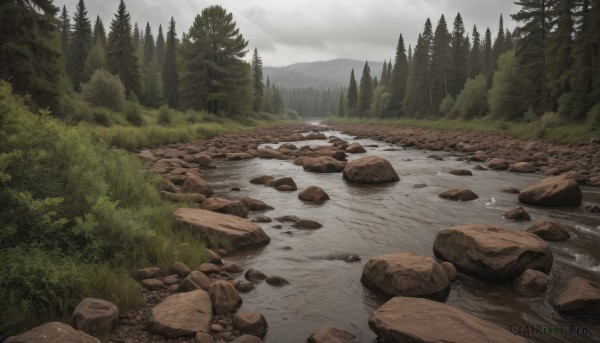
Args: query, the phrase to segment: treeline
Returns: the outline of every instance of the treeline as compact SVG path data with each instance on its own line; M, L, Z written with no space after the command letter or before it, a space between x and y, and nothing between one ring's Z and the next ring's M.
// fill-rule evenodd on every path
M345 89L341 88L337 89L321 89L314 87L298 87L294 88L283 88L279 89L283 98L283 100L287 106L297 112L298 115L304 117L321 117L336 114L338 110L339 100L340 96L345 93Z
M219 5L207 7L196 17L191 27L178 38L175 21L172 17L166 30L160 25L155 32L148 22L143 29L132 23L123 0L121 1L108 29L98 15L92 25L83 0L79 0L72 18L64 5L61 11L52 4L52 0L5 1L0 7L1 18L14 18L19 20L1 20L0 40L3 45L0 49L1 78L12 84L16 93L30 96L31 102L40 107L48 107L55 113L75 112L71 91L78 93L90 105L121 111L127 100L151 108L167 105L174 109L204 111L211 113L232 116L263 111L262 103L273 101L266 98L262 76L262 63L256 48L251 63L245 61L248 43L240 32L231 14Z
M393 65L390 61L383 70L379 83L375 81L366 62L358 82L352 69L348 90L337 113L341 116L394 118L407 117L461 117L466 119L488 115L496 119L531 121L540 119L557 124L566 122L587 120L595 125L600 125L600 0L525 0L514 2L521 7L519 12L510 16L520 24L513 32L504 28L503 19L500 15L498 30L493 38L489 28L481 35L475 25L470 34L466 33L460 12L455 18L450 32L443 14L434 29L428 18L413 50L409 45L408 54L401 34L399 38Z

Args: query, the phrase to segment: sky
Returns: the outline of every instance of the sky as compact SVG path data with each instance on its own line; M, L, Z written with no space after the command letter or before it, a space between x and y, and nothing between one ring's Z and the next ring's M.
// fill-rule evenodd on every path
M459 11L465 24L466 32L470 34L474 24L482 36L486 28L490 28L493 38L497 32L499 15L503 15L505 28L514 29L516 23L509 17L519 9L511 0L221 0L124 0L132 19L132 25L137 22L142 30L149 21L155 38L160 24L166 30L171 15L175 20L178 37L189 30L195 17L205 8L211 5L220 5L231 13L245 39L249 41L247 60L251 58L251 51L256 47L265 66L282 66L300 62L323 61L338 58L347 58L380 62L394 57L398 36L402 33L407 49L409 44L414 46L427 18L431 19L434 29L441 15L445 16L450 32L455 17ZM117 9L119 0L84 0L92 26L98 14L101 18L107 31ZM71 18L79 0L54 0L55 5L61 8L65 5Z

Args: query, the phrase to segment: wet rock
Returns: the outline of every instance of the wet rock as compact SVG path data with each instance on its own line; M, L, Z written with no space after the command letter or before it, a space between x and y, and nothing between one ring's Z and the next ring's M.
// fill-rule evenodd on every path
M241 199L240 198L241 203L250 211L266 211L275 209L273 207L268 205L262 201L260 200L249 197L245 197Z
M270 180L265 183L266 186L273 187L279 190L284 191L293 191L297 190L297 186L293 179L290 177L284 177L282 178Z
M347 181L355 183L376 184L398 182L400 179L390 162L380 157L374 156L367 156L349 162L343 172L343 179Z
M290 283L285 278L278 276L270 276L264 281L269 284L273 286L282 286L287 285Z
M331 327L324 327L313 333L307 340L307 343L354 343L356 337L348 332Z
M548 207L573 206L580 206L582 199L582 192L577 182L562 176L557 176L542 180L521 190L519 197L520 202L532 205Z
M81 331L77 330L66 324L57 322L50 322L41 325L19 335L9 337L3 342L8 343L85 343L100 343L101 341Z
M446 261L441 263L440 264L449 281L455 281L458 277L458 272L453 264L449 262Z
M471 176L473 175L471 171L464 169L454 169L449 172L450 174L458 176Z
M441 157L436 155L430 155L426 157L429 159L430 159L438 161L442 161L445 160Z
M547 243L535 235L527 232L518 231L485 224L477 224L452 227L438 231L433 246L434 254L442 260L452 262L457 269L469 274L486 278L491 280L504 282L513 280L527 269L539 270L546 273L551 269L553 258L551 250Z
M346 253L342 253L340 254L332 254L325 257L326 260L339 260L343 261L347 263L351 263L356 262L361 260L360 256L356 254Z
M240 266L234 263L225 263L220 267L221 271L223 271L234 274L241 273L243 270L244 269Z
M226 214L228 214L243 218L247 215L247 209L243 206L241 202L236 200L231 200L218 197L210 197L200 205L200 208L206 210Z
M252 178L250 181L250 183L255 184L259 184L263 185L270 180L274 180L274 177L272 176L266 175L262 175Z
M225 158L229 161L235 161L251 159L255 157L255 156L246 152L239 152L235 153L227 153L225 156Z
M519 190L513 187L502 188L501 192L515 194L519 194L520 192Z
M532 163L526 162L519 162L512 164L509 169L510 172L527 173L535 173L536 171L536 167Z
M506 170L510 167L508 161L502 158L493 158L495 159L490 160L487 165L489 169L496 170Z
M156 278L161 275L160 274L161 272L160 268L156 267L151 267L153 268L148 268L138 269L135 274L136 279L138 280L151 279Z
M169 273L172 274L176 274L182 277L186 277L191 271L191 270L188 266L183 263L179 262L174 262L169 268Z
M168 286L176 284L180 282L179 276L176 274L171 274L173 275L169 275L164 278L163 277L163 282Z
M186 179L182 186L182 192L187 193L196 193L205 195L207 197L213 196L213 191L209 184L203 179L199 176L193 173L185 173Z
M556 222L548 221L541 221L541 220L533 223L526 231L537 235L541 238L548 241L562 241L570 238L568 227L562 224Z
M245 311L236 313L233 318L233 327L241 332L260 337L263 337L266 333L268 329L268 325L266 320L264 316L260 313L256 311Z
M199 331L208 333L212 322L213 313L211 299L206 291L200 289L194 291L174 294L168 297L152 309L152 314L148 324L148 330L153 333L170 338L195 335Z
M196 290L200 289L204 290L208 290L212 282L207 275L200 271L192 271L180 284L180 290L183 292L187 292Z
M244 334L240 336L231 341L231 343L261 343L263 342L259 337L252 335L248 334Z
M284 143L277 149L283 149L296 150L298 149L297 146L291 143Z
M523 207L519 207L510 210L504 213L503 216L505 219L521 221L527 221L532 220L530 216Z
M356 154L361 153L365 153L367 152L365 148L361 145L358 143L350 143L345 149L346 152L349 153Z
M495 343L516 342L530 342L522 337L514 335L504 328L466 313L459 309L443 303L426 299L409 297L394 297L375 311L369 319L369 326L377 335L388 343L411 342L484 342ZM432 323L436 324L432 330Z
M210 168L216 168L216 166L212 158L209 154L205 153L198 153L193 155L193 157L192 162L198 164L199 167Z
M197 332L194 338L194 343L214 343L214 339L210 334L203 332Z
M302 220L298 217L293 215L286 215L284 216L283 216L275 218L277 221L282 222L290 222L295 223L300 220Z
M74 328L94 336L100 336L105 334L118 325L119 314L119 310L117 306L111 302L99 299L89 298L85 298L75 308L71 318Z
M317 186L311 186L299 193L298 198L301 200L308 201L312 202L316 204L321 204L330 199L329 195L321 188Z
M319 223L315 221L307 219L300 219L293 224L293 227L300 229L312 230L322 228L322 224Z
M159 279L146 279L141 281L142 286L150 290L156 290L161 288L165 285L163 281Z
M442 268L433 258L418 255L408 252L403 253L393 253L375 257L369 260L365 265L362 273L361 282L367 287L378 292L391 296L430 296L443 295L447 290L449 286L447 277Z
M512 282L512 286L519 291L524 292L535 292L537 293L546 291L547 286L550 282L550 277L544 273L536 270L527 269Z
M439 194L439 197L450 200L457 201L469 201L473 200L478 199L478 195L477 195L473 192L471 190L465 189L451 189Z
M234 187L230 188L231 191L235 191L237 192L241 191L240 187Z
M258 149L256 150L256 154L258 157L265 158L276 158L281 156L282 154L283 153L279 150L274 149L270 148L265 148L267 149Z
M330 156L312 157L303 156L296 159L294 163L303 166L304 170L320 173L327 173L342 172L346 166L347 162L340 161Z
M473 170L485 171L488 170L488 169L478 164L477 166L476 164L473 168Z
M255 288L254 287L253 283L250 282L246 280L240 280L240 282L236 285L236 289L241 292L246 292L250 291Z
M210 296L215 314L222 314L230 312L241 305L242 300L239 294L232 284L229 282L221 280L217 280L209 287L208 294Z
M198 268L198 270L207 275L210 274L215 273L219 273L220 271L219 265L218 267L217 265L210 263L202 263Z
M567 315L600 317L600 288L588 280L580 277L573 277L561 291L557 297L553 300L553 304L556 308L558 312Z
M311 132L304 136L304 140L324 140L328 138L322 133L319 133Z
M265 244L269 242L270 238L265 234L262 228L248 220L233 216L200 209L184 208L175 210L174 219L177 228L190 230L194 234L203 237L209 237L215 235L228 237L231 241L233 248L241 248Z
M187 193L183 194L178 194L165 191L160 191L160 196L164 199L173 202L186 202L201 203L207 199L206 195L200 194Z
M268 217L263 215L260 215L251 220L254 222L261 223L268 223L272 221L272 219Z
M246 280L247 280L253 283L257 283L266 279L267 277L264 273L259 270L253 268L249 268L246 272L244 276Z

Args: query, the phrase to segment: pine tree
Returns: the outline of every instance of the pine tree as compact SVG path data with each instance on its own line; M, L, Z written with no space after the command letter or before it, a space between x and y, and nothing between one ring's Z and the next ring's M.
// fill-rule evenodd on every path
M387 86L387 60L384 60L383 65L383 66L380 79L381 79L381 85L386 86Z
M94 72L99 69L105 69L106 67L105 51L103 49L101 40L96 40L87 56L84 68L83 75L83 82L89 81Z
M266 85L264 88L264 94L262 104L262 110L265 112L269 113L273 113L272 94L272 90L269 77L267 77Z
M372 90L374 90L378 88L379 86L379 81L377 77L375 76L372 80Z
M106 48L107 40L106 34L103 23L100 18L101 17L97 16L94 27L93 34L93 43L97 42L99 39L102 45L102 48L105 52Z
M473 43L471 49L469 57L469 68L468 77L473 78L478 74L482 73L482 56L480 35L475 24L473 27L472 37Z
M500 15L499 22L499 26L497 34L492 47L491 59L489 63L491 70L495 70L497 66L497 62L498 58L505 50L506 43L505 40L505 35L503 19L503 15Z
M408 52L407 56L408 64L409 68L410 68L412 64L413 56L412 46L409 44Z
M433 48L432 53L430 75L431 73L431 105L434 113L437 113L442 100L449 94L450 76L452 61L452 57L450 51L450 41L451 39L444 16L442 15L437 25L433 40Z
M366 115L369 108L370 108L373 94L373 81L370 74L370 68L367 61L365 63L360 81L358 92L358 98L357 111L359 116Z
M148 107L157 108L161 104L163 91L162 86L160 70L158 64L156 57L154 57L147 67L144 68L143 92L141 99L141 103Z
M388 109L391 115L398 116L403 113L402 103L404 99L406 91L406 87L409 71L409 66L404 43L403 36L400 35L397 46L396 52L390 85L390 100L388 105Z
M254 97L253 107L253 111L257 112L262 109L262 102L264 94L263 74L262 67L262 60L258 53L257 47L254 51L251 64L253 77Z
M123 0L121 0L117 12L111 24L111 29L107 41L107 49L106 54L107 70L111 73L118 76L123 83L127 92L131 95L132 91L136 96L141 93L142 86L138 61L136 56L136 52L131 35L131 29L130 16L127 11Z
M177 42L174 19L171 17L165 45L165 50L164 63L162 66L162 75L164 99L168 106L172 108L178 108L178 101L179 77L177 63L176 58L177 60Z
M62 55L66 65L67 58L69 49L69 42L71 30L71 25L67 10L63 4L63 8L59 19L60 21L60 35L61 33L60 39L61 49Z
M143 66L148 67L152 61L154 57L155 53L155 49L154 40L149 23L148 21L145 30L143 45Z
M463 21L459 12L454 21L450 45L451 53L451 70L448 87L449 89L449 94L456 97L463 88L467 78L468 71L469 39L464 37L465 31Z
M346 115L346 100L343 94L343 92L340 93L340 94L337 112L337 116L340 117L345 117Z
M488 27L485 32L484 39L482 45L482 56L481 54L482 62L482 72L485 74L488 86L488 88L491 84L493 72L492 66L490 64L492 53L492 45L491 32Z
M513 49L513 36L510 30L507 28L506 30L504 40L505 38L504 51L505 52Z
M280 114L285 110L285 105L279 89L273 83L272 92L272 99L271 104L272 102L273 113Z
M159 25L158 33L157 35L155 53L157 61L159 67L162 68L164 62L165 46L165 40L163 32L162 25Z
M356 80L355 81L354 69L352 69L350 79L347 96L349 114L354 114L357 109L358 101L358 92Z
M92 38L91 23L87 16L87 11L83 0L79 0L73 19L73 24L70 39L69 51L67 61L67 68L66 70L73 84L75 90L80 90L80 84L83 80L83 71L87 57L92 45Z
M556 108L559 97L570 90L569 86L570 82L570 71L564 72L573 64L572 53L574 30L573 14L574 0L559 0L552 10L558 15L556 22L556 30L549 34L546 50L547 72L549 94L552 107Z
M430 68L431 62L431 44L433 39L433 35L431 22L428 17L426 21L423 33L419 35L413 54L413 58L408 78L405 99L405 113L411 115L420 116L434 112L433 105Z

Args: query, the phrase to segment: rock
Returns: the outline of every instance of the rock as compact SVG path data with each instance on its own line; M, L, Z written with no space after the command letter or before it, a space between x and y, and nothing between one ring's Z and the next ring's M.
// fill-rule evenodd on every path
M495 281L512 281L527 269L539 270L546 273L551 269L553 258L551 250L547 243L531 233L513 230L485 224L458 226L438 231L433 246L433 252L439 258L453 263L457 269L476 276L480 276Z
M156 278L161 275L160 274L161 272L160 268L156 267L151 267L153 268L147 268L139 269L135 272L135 276L137 280L151 279Z
M252 335L248 334L244 334L240 336L231 341L230 343L261 343L263 342L259 337Z
M510 220L518 220L527 221L532 220L530 216L523 207L517 207L519 208L515 208L508 211L503 214L503 217Z
M377 335L388 343L413 342L445 342L449 343L484 342L492 343L519 342L529 342L526 338L514 335L504 328L492 323L478 318L450 305L422 298L404 297L394 297L376 310L369 319L369 326Z
M446 199L457 201L469 201L473 200L478 199L478 195L477 195L473 192L471 190L465 189L451 189L439 194L439 197Z
M187 193L183 194L177 194L165 191L160 191L160 194L163 199L174 202L186 202L201 203L207 199L206 195L200 194Z
M288 281L282 277L278 276L268 276L265 282L273 286L281 286L288 285L289 283L289 281Z
M549 207L572 206L580 206L582 199L582 193L580 187L574 180L568 179L562 176L556 176L542 180L521 190L519 197L520 202L532 205Z
M285 185L280 185L282 186L278 186L274 188L280 191L282 191L289 192L294 191L298 188L293 187L295 186Z
M186 208L179 208L174 213L174 219L176 227L190 230L195 235L207 238L215 235L229 237L234 248L242 248L266 244L271 240L260 227L248 220L233 216L200 209Z
M200 205L201 209L207 210L215 212L237 216L243 218L247 215L247 209L243 206L241 202L236 200L231 200L218 197L210 197Z
M167 285L171 285L176 284L180 282L179 276L176 274L171 274L173 275L169 275L164 278L163 277L163 282Z
M526 231L534 234L545 240L550 241L562 241L570 238L567 226L555 222L549 221L543 221L535 221Z
M180 284L180 290L183 292L187 292L196 290L200 289L204 290L208 290L212 282L207 275L200 271L192 271Z
M449 281L455 281L458 277L458 272L453 264L449 262L446 261L441 263L440 264Z
M71 318L74 328L82 331L93 336L102 336L118 325L119 313L118 307L111 302L99 299L89 298L85 298L75 308Z
M185 193L196 193L205 195L207 197L213 196L213 191L207 182L199 176L193 173L188 172L185 175L187 178L182 186L182 191Z
M300 219L293 224L293 228L294 227L298 229L306 229L311 230L318 229L322 227L322 224L319 223L315 221L307 219Z
M355 183L376 184L398 182L400 179L390 162L380 157L374 156L367 156L349 162L344 169L343 174L343 179L347 181Z
M321 188L317 186L311 186L299 193L298 198L301 200L308 201L312 202L316 204L321 204L330 199L327 193Z
M251 159L255 157L255 156L246 152L240 152L236 153L227 153L225 156L225 158L229 161L235 161Z
M544 292L550 282L550 277L544 273L536 270L527 269L512 282L512 287L520 291L531 292Z
M471 171L464 169L454 169L449 172L450 174L458 176L471 176L473 175Z
M194 343L214 343L214 341L213 337L209 334L204 332L197 332L194 338Z
M256 269L252 268L251 268L246 271L246 272L244 276L246 280L247 280L253 283L257 283L261 281L266 279L267 277L264 273Z
M9 337L3 343L101 343L101 341L81 331L77 330L66 324L58 322L48 322L18 335Z
M208 263L202 263L198 268L198 270L207 275L214 273L218 273L220 272L220 268L216 264Z
M307 343L354 343L356 337L348 332L344 331L331 327L324 327L313 333L307 340Z
M253 289L254 289L254 284L246 280L240 280L238 284L235 286L238 291L243 292L247 292Z
M553 300L553 304L559 313L567 315L575 315L596 317L600 316L600 288L596 285L592 284L590 281L580 277L573 277L561 291L559 295Z
M346 166L347 162L340 161L332 157L328 156L322 156L320 157L300 157L296 159L294 163L298 164L303 166L304 170L320 173L327 173L342 172Z
M266 149L257 149L256 151L256 155L262 158L276 158L282 155L282 152L278 150L270 148Z
M253 221L251 222L264 223L268 223L272 221L273 220L269 217L262 215L260 215L251 220Z
M283 216L275 218L277 221L282 222L290 222L295 223L300 220L302 220L298 217L293 215L286 215L284 216Z
M179 262L174 262L169 268L169 273L172 274L176 274L180 276L185 278L191 271L191 270L188 266L183 263Z
M216 166L212 158L209 154L205 153L198 153L193 155L193 163L197 163L199 167L210 168L216 168Z
M510 172L527 173L535 173L536 169L535 165L531 163L527 162L519 162L512 164L509 169Z
M284 191L292 191L297 190L297 186L293 179L290 177L282 177L284 178L270 180L265 183L267 186L276 188L276 189ZM288 187L283 187L286 186Z
M209 333L213 315L211 299L206 291L199 289L191 292L172 294L152 309L152 314L148 323L148 329L150 332L170 338L194 335L199 331Z
M473 170L484 171L488 170L488 169L478 164L474 166L473 169Z
M500 191L506 193L519 194L520 192L519 190L513 187L506 187L508 188L504 188Z
M402 253L394 253L378 256L370 259L363 268L361 282L368 288L381 293L391 296L443 296L447 291L449 286L447 277L442 268L433 258L418 255L408 252Z
M242 300L239 294L233 285L229 282L221 280L217 280L209 287L208 293L212 302L213 308L216 315L227 313L232 311L241 305Z
M234 263L223 263L225 264L221 265L220 270L223 271L234 274L241 273L243 270L244 269L240 266Z
M156 290L161 288L165 286L164 282L162 280L158 279L146 279L141 281L142 286L150 290Z
M328 138L322 133L319 133L311 132L304 136L304 140L323 140Z
M262 175L252 178L250 181L250 183L255 184L260 184L264 185L266 182L270 180L274 180L274 176Z
M241 199L240 198L241 203L250 211L266 211L275 209L273 207L268 205L262 201L260 200L249 197L245 197Z
M496 170L506 170L510 167L508 161L502 158L493 158L495 159L490 160L487 165L489 169Z
M237 312L233 317L233 327L241 332L260 337L263 337L266 333L268 329L268 325L266 320L264 316L260 313L256 311Z
M297 146L291 143L285 143L281 145L280 145L278 149L283 149L296 150L298 149Z
M361 145L358 143L352 143L348 145L345 150L347 153L351 153L355 154L360 153L365 153L367 152L365 148Z
M441 157L436 155L430 155L425 158L436 160L434 161L441 161L445 160Z

